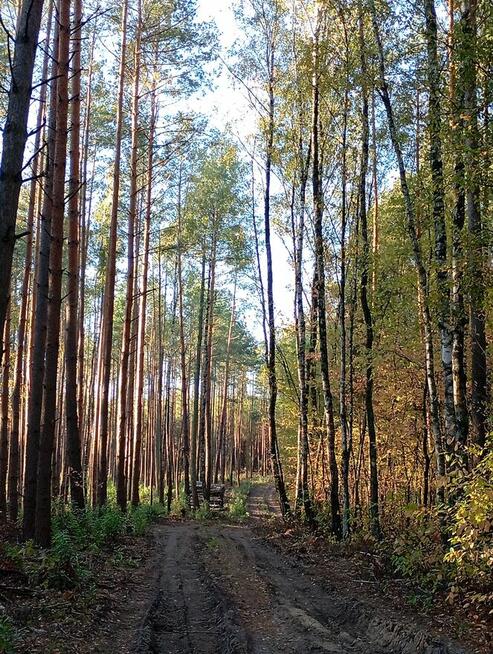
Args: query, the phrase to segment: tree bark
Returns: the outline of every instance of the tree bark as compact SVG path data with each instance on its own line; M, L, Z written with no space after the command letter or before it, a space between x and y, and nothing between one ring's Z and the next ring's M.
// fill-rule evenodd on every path
M181 383L182 401L182 429L183 445L182 449L183 457L184 488L186 505L190 505L190 443L189 439L190 431L189 401L188 394L188 384L184 322L184 316L182 260L182 252L181 207L182 177L182 172L180 168L179 178L178 199L178 205L177 209L178 215L177 256L178 294L179 326L180 350Z
M116 124L114 164L113 171L110 229L103 308L102 334L100 344L100 382L99 386L100 400L99 412L96 418L99 424L99 429L95 429L94 439L99 441L102 447L106 447L108 437L109 403L109 392L111 373L111 365L113 334L113 320L115 292L117 235L119 202L123 114L124 87L126 64L127 26L128 0L124 0L122 8L121 42ZM100 504L105 504L107 497L107 474L106 451L101 457L96 501ZM125 506L125 488L118 488L118 478L123 479L125 463L125 448L119 440L118 444L117 479L117 500L120 506Z
M423 260L422 252L417 230L415 209L410 193L400 140L396 125L386 77L384 53L374 0L371 0L370 5L373 28L377 45L380 83L380 95L385 108L391 140L398 165L401 188L404 203L407 227L412 247L413 260L418 274L418 287L422 298L421 309L424 333L426 366L432 432L435 446L435 454L437 462L438 496L441 502L444 498L445 476L445 454L440 422L438 393L435 378L433 338L431 314L429 306L428 287L428 276Z
M342 450L341 455L342 489L343 502L342 513L342 535L344 539L348 538L350 533L350 502L349 479L349 468L351 449L348 428L347 401L347 372L346 297L346 277L347 271L346 248L347 216L347 130L348 108L348 89L346 85L344 96L343 132L342 140L341 191L341 221L340 254L339 303L340 349L339 412Z
M51 464L57 418L56 411L58 372L58 361L60 338L61 297L62 289L65 193L65 176L67 152L68 90L68 83L70 56L70 0L60 0L58 14L59 34L56 103L56 128L54 156L52 216L51 221L51 244L49 264L50 275L46 341L46 357L44 377L44 392L43 419L39 442L38 475L36 494L35 539L39 546L48 547L51 543L51 491L52 469Z
M0 430L0 521L5 521L7 509L7 490L8 458L8 452L9 444L8 440L9 430L9 385L11 361L10 352L11 354L10 339L11 317L10 303L9 301L4 328L5 333L3 341L4 345L4 352L2 361L1 398L0 415L1 413Z
M488 398L486 321L485 310L485 265L484 240L480 200L480 182L479 163L482 158L478 126L477 69L477 0L462 0L460 26L461 33L460 54L461 67L458 82L463 93L464 114L468 118L464 120L465 182L466 217L470 243L468 255L468 271L470 279L469 295L470 305L471 369L471 415L474 441L481 447L485 445L488 428L487 420Z
M342 534L341 517L339 499L339 477L335 449L335 432L333 402L329 372L327 334L325 296L325 274L323 228L323 216L324 206L323 191L320 176L319 143L319 103L320 99L319 84L319 40L322 15L319 10L313 43L312 116L312 186L315 240L316 273L314 279L316 283L316 292L321 370L328 445L329 464L331 477L330 484L331 530L336 538L340 538Z
M235 277L232 304L228 332L226 350L226 356L223 387L222 402L218 434L216 456L215 462L214 481L218 482L221 463L224 467L224 447L226 435L227 407L230 360L230 356L233 330L235 319L236 297L236 274Z
M378 466L378 453L373 401L373 384L374 380L373 349L374 334L372 313L368 295L370 264L370 247L368 231L366 190L369 156L369 114L367 80L368 75L364 33L364 20L361 2L359 2L359 42L362 79L362 126L361 149L361 165L359 187L359 217L363 247L360 290L362 308L366 331L365 342L365 400L366 422L369 440L370 482L370 524L372 535L378 540L381 536L379 509Z
M77 397L78 331L78 316L80 245L79 227L80 221L80 106L81 70L81 42L82 4L81 0L74 0L74 9L72 39L73 48L72 55L71 102L71 117L70 131L71 139L68 219L69 218L68 263L66 335L65 346L66 391L65 403L66 413L66 450L71 499L73 505L80 509L84 508L84 496L81 454L80 429Z
M271 40L267 48L267 65L269 73L268 88L269 103L268 107L267 138L265 164L264 221L267 277L268 355L267 364L269 388L269 405L268 412L269 416L271 461L275 484L279 499L281 512L283 516L287 515L290 511L289 503L285 487L280 458L277 434L276 413L276 406L278 389L277 385L276 364L276 341L274 307L270 211L270 193L273 143L274 139L275 100L274 91L275 45Z
M434 253L437 282L438 325L440 333L442 371L444 390L444 418L447 448L452 452L457 448L463 448L457 427L454 394L452 359L453 341L453 330L450 313L450 284L447 257L447 235L446 231L441 129L440 72L437 48L438 41L436 12L434 0L424 0L426 27L427 55L427 72L429 96L428 118L430 139L429 157L432 176L433 206L433 213L435 237L434 242ZM456 453L464 455L463 451Z
M36 123L36 133L34 145L35 156L33 161L32 174L33 178L31 182L26 229L28 233L26 237L26 248L21 293L21 303L17 333L17 348L15 361L14 384L12 395L12 418L10 436L9 459L8 508L10 520L15 523L18 517L19 499L19 439L20 431L22 390L25 382L24 377L24 357L26 342L29 289L32 265L34 217L36 206L38 182L37 178L40 167L40 147L48 84L43 84L41 88ZM48 11L46 30L46 51L43 59L42 74L42 79L46 79L48 75L49 59L49 51L52 25L53 5L53 0L50 0Z
M199 407L200 379L202 351L204 309L205 297L205 279L206 259L204 251L202 256L201 275L201 281L199 301L199 307L197 329L197 339L194 375L194 394L192 424L191 435L190 471L191 483L191 500L192 508L196 510L199 506L199 502L196 485L197 479L197 444L199 420Z
M45 176L43 188L43 199L40 220L36 273L36 290L31 329L32 347L30 369L30 388L28 408L24 484L23 520L23 535L26 540L35 538L35 523L39 446L44 389L46 339L49 296L49 270L51 243L51 225L53 206L53 179L56 121L57 85L57 62L59 21L55 20L55 27L52 50L52 63L50 69L50 90L49 111L47 123L47 134Z
M27 127L31 96L33 71L44 0L23 0L17 24L14 54L11 70L11 78L6 118L2 133L2 152L0 166L0 339L3 339L4 326L9 298L12 261L16 237L15 230L20 191L22 182L23 161L27 135ZM0 340L0 361L3 353L3 344Z
M452 313L453 329L452 368L457 431L459 442L466 444L469 430L469 417L467 403L467 379L465 361L465 332L467 321L464 298L464 260L463 237L465 222L465 190L464 167L463 138L464 118L464 97L463 90L457 86L455 57L460 53L454 52L453 42L455 33L454 16L454 0L449 0L449 26L448 45L449 67L449 96L451 107L451 115L450 126L454 147L454 204L452 212Z
M306 344L306 324L303 297L303 261L306 201L306 191L311 153L311 146L305 158L303 151L302 138L300 133L298 149L298 155L300 171L298 221L295 221L293 201L292 213L295 275L295 314L297 359L299 394L299 479L299 499L297 494L297 500L302 504L306 521L312 528L314 525L314 513L310 494L308 473L309 461L309 446L308 407L309 395L307 377ZM294 187L293 189L293 200L294 202Z

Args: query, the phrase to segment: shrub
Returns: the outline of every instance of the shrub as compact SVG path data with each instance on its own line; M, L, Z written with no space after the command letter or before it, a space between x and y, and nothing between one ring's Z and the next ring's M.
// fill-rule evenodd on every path
M173 499L171 506L171 511L170 511L173 516L180 517L185 516L189 509L187 502L187 500L184 489L184 485L182 484L179 489L179 493Z
M251 485L251 481L246 480L241 482L240 486L232 489L231 497L229 503L229 515L233 518L238 519L242 519L248 516L247 507L247 500Z
M165 508L161 505L142 504L130 511L128 515L129 525L129 531L137 536L141 536L145 534L150 524L159 517L165 513Z
M399 534L391 543L386 546L390 548L390 560L394 573L406 578L410 579L427 592L433 593L445 587L453 574L453 566L444 561L444 552L437 518L434 513L418 509L413 509L413 513L406 528L402 528Z
M88 508L83 511L78 510L56 503L54 507L52 526L52 546L45 550L36 549L31 541L19 546L5 546L5 553L27 576L31 585L48 587L60 590L75 589L91 576L91 555L99 553L103 548L112 549L125 534L140 536L144 534L153 520L164 513L164 508L159 505L143 504L124 513L113 503L99 509Z
M209 501L203 501L199 508L194 511L194 518L200 520L207 520L213 518L213 513L210 508Z
M16 634L14 628L10 619L6 616L0 616L0 651L3 654L12 654L15 652L15 648Z
M450 547L445 556L446 561L453 565L455 569L454 583L448 598L452 600L464 590L468 600L474 605L486 607L491 606L493 601L493 444L491 440L482 457L474 468L459 484L456 501L449 511L450 535Z

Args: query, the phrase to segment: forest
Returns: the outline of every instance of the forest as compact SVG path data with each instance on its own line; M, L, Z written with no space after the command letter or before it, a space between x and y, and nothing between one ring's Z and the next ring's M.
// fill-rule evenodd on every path
M376 577L404 580L419 611L458 612L480 632L478 651L491 651L493 587L493 442L491 434L493 159L493 4L488 0L239 0L1 0L0 11L0 651L58 652L121 651L112 649L49 648L42 636L28 635L14 609L34 589L82 590L112 541L125 544L149 531L166 543L180 537L195 558L188 525L216 523L215 501L222 492L232 520L252 520L255 500L275 516L261 528L286 534L293 550L316 547L314 558L336 551L340 563L366 551ZM171 638L178 628L153 624L156 643L141 652L460 651L453 649L345 648L295 648L240 649L215 643L183 646ZM216 527L206 546L214 554L223 533Z

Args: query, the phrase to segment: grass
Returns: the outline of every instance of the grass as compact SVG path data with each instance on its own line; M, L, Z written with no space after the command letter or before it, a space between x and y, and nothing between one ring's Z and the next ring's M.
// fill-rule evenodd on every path
M240 521L248 516L247 507L247 500L252 484L250 480L245 480L240 483L240 486L232 489L230 502L229 503L229 516L232 518Z

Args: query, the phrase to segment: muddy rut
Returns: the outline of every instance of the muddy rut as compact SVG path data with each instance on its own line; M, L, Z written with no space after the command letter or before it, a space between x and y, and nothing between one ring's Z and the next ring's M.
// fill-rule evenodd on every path
M437 640L407 622L378 615L378 611L350 597L319 578L297 561L280 553L254 534L249 525L206 524L185 522L160 525L157 530L158 550L156 562L158 568L150 603L141 622L137 637L130 650L139 654L223 654L234 653L270 654L349 653L382 654L395 653L458 654L466 651L457 646ZM272 489L268 487L253 488L249 504L249 515L259 518L277 511Z

